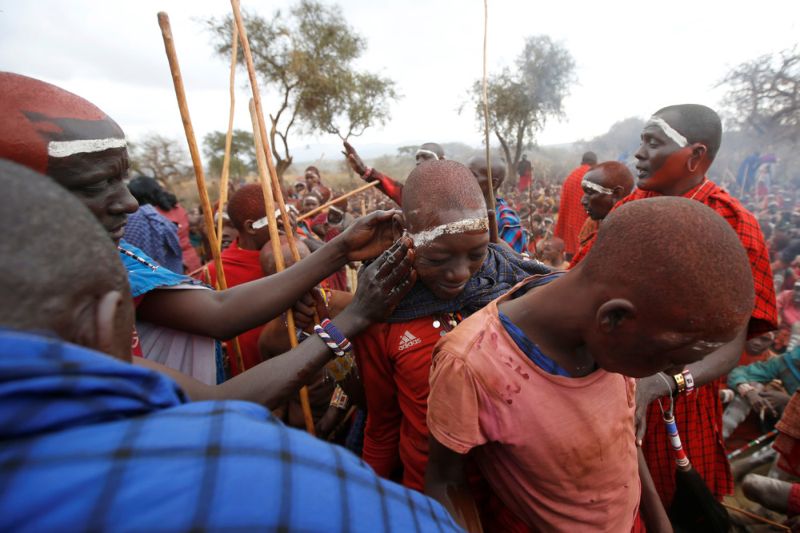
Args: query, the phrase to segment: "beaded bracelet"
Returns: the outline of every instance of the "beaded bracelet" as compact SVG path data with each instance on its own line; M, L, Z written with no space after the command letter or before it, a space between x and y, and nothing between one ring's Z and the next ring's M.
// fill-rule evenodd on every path
M330 320L324 318L319 325L314 326L314 331L334 353L338 357L343 357L352 350L352 346L350 342L334 325Z
M685 387L685 392L687 395L693 393L695 386L694 377L688 369L684 369L682 373L684 379Z

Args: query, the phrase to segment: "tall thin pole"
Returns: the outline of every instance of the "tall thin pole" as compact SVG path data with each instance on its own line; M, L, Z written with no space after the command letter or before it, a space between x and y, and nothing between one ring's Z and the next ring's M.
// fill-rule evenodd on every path
M498 230L495 212L495 200L492 177L492 167L490 141L490 124L488 98L487 59L488 27L488 0L484 0L484 25L483 58L482 97L485 131L486 163L488 186L488 190L485 196L485 201L487 206L490 236L490 241L494 243L498 243Z
M219 201L218 208L219 217L217 227L217 246L221 251L222 243L223 219L222 214L227 202L232 138L235 107L235 79L238 51L238 30L235 21L232 24L232 35L231 48L232 52L229 79L229 97L230 101L228 126L226 134L224 153L220 183Z
M198 191L202 208L205 228L208 235L212 254L217 274L218 288L225 291L227 286L219 249L216 245L219 240L215 234L212 210L206 186L202 162L190 116L184 87L177 56L168 15L164 12L159 12L157 16L163 39L173 81L174 87L194 169ZM245 371L240 351L236 358L240 370Z

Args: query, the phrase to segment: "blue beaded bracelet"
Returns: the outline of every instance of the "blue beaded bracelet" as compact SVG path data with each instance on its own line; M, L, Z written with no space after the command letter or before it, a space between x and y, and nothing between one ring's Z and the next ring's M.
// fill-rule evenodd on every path
M343 357L352 350L352 346L350 342L334 325L330 320L325 319L319 324L314 327L315 332L334 353L338 357Z

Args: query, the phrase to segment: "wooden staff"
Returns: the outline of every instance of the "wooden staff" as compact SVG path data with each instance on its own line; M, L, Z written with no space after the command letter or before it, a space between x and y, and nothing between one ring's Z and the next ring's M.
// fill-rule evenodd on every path
M280 272L284 270L285 266L275 212L275 204L272 187L267 174L267 168L263 145L263 141L259 131L253 100L250 100L250 110L253 127L255 149L260 181L264 197L270 237L270 241L274 256L276 271ZM314 423L311 411L307 387L303 386L300 391L300 399L307 431L314 436ZM295 322L292 309L289 309L286 314L288 333L291 347L295 348L298 344L296 334ZM290 228L287 234L291 232Z
M778 529L782 531L791 531L791 528L784 525L768 519L743 509L721 502L721 505L727 509L744 515L750 518L755 520L769 525Z
M229 79L229 86L230 102L228 128L226 135L224 153L220 183L219 205L218 209L219 217L217 228L217 247L221 252L222 244L223 218L222 213L226 203L227 203L231 148L235 106L235 76L238 52L238 30L235 21L233 21L231 48L232 52Z
M361 214L362 216L366 216L367 213L366 202L365 200L362 196L360 204L361 206Z
M365 184L334 199L308 212L301 215L297 218L298 222L313 216L325 209L349 197L364 191L379 184L379 181L374 181Z
M492 169L490 139L490 126L488 100L487 59L488 23L488 0L484 0L484 25L483 58L482 97L485 131L486 163L488 186L488 190L485 195L485 202L487 207L490 236L490 242L494 243L498 243L498 229L495 211L495 199L492 178Z
M219 249L216 245L220 240L216 238L211 205L206 187L203 167L190 116L184 87L173 39L168 15L164 12L159 12L157 16L163 39L186 137L194 169L198 191L202 208L205 228L208 235L212 254L217 274L218 289L225 290L227 286ZM243 361L236 340L234 340L234 349L240 371L244 371Z

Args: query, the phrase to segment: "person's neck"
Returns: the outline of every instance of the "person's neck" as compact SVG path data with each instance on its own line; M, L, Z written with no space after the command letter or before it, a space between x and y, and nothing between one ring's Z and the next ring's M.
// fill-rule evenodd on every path
M239 237L236 239L232 245L236 245L240 249L253 251L262 249L258 242L252 237L245 234L244 235L240 233Z
M594 371L596 365L586 349L583 339L582 326L585 315L582 304L567 296L575 292L573 277L566 275L545 285L533 289L518 298L501 303L499 307L502 311L545 354L573 377L583 377Z
M673 196L677 197L682 196L704 182L706 178L704 173L699 173L682 180L681 180L659 192L665 196Z

